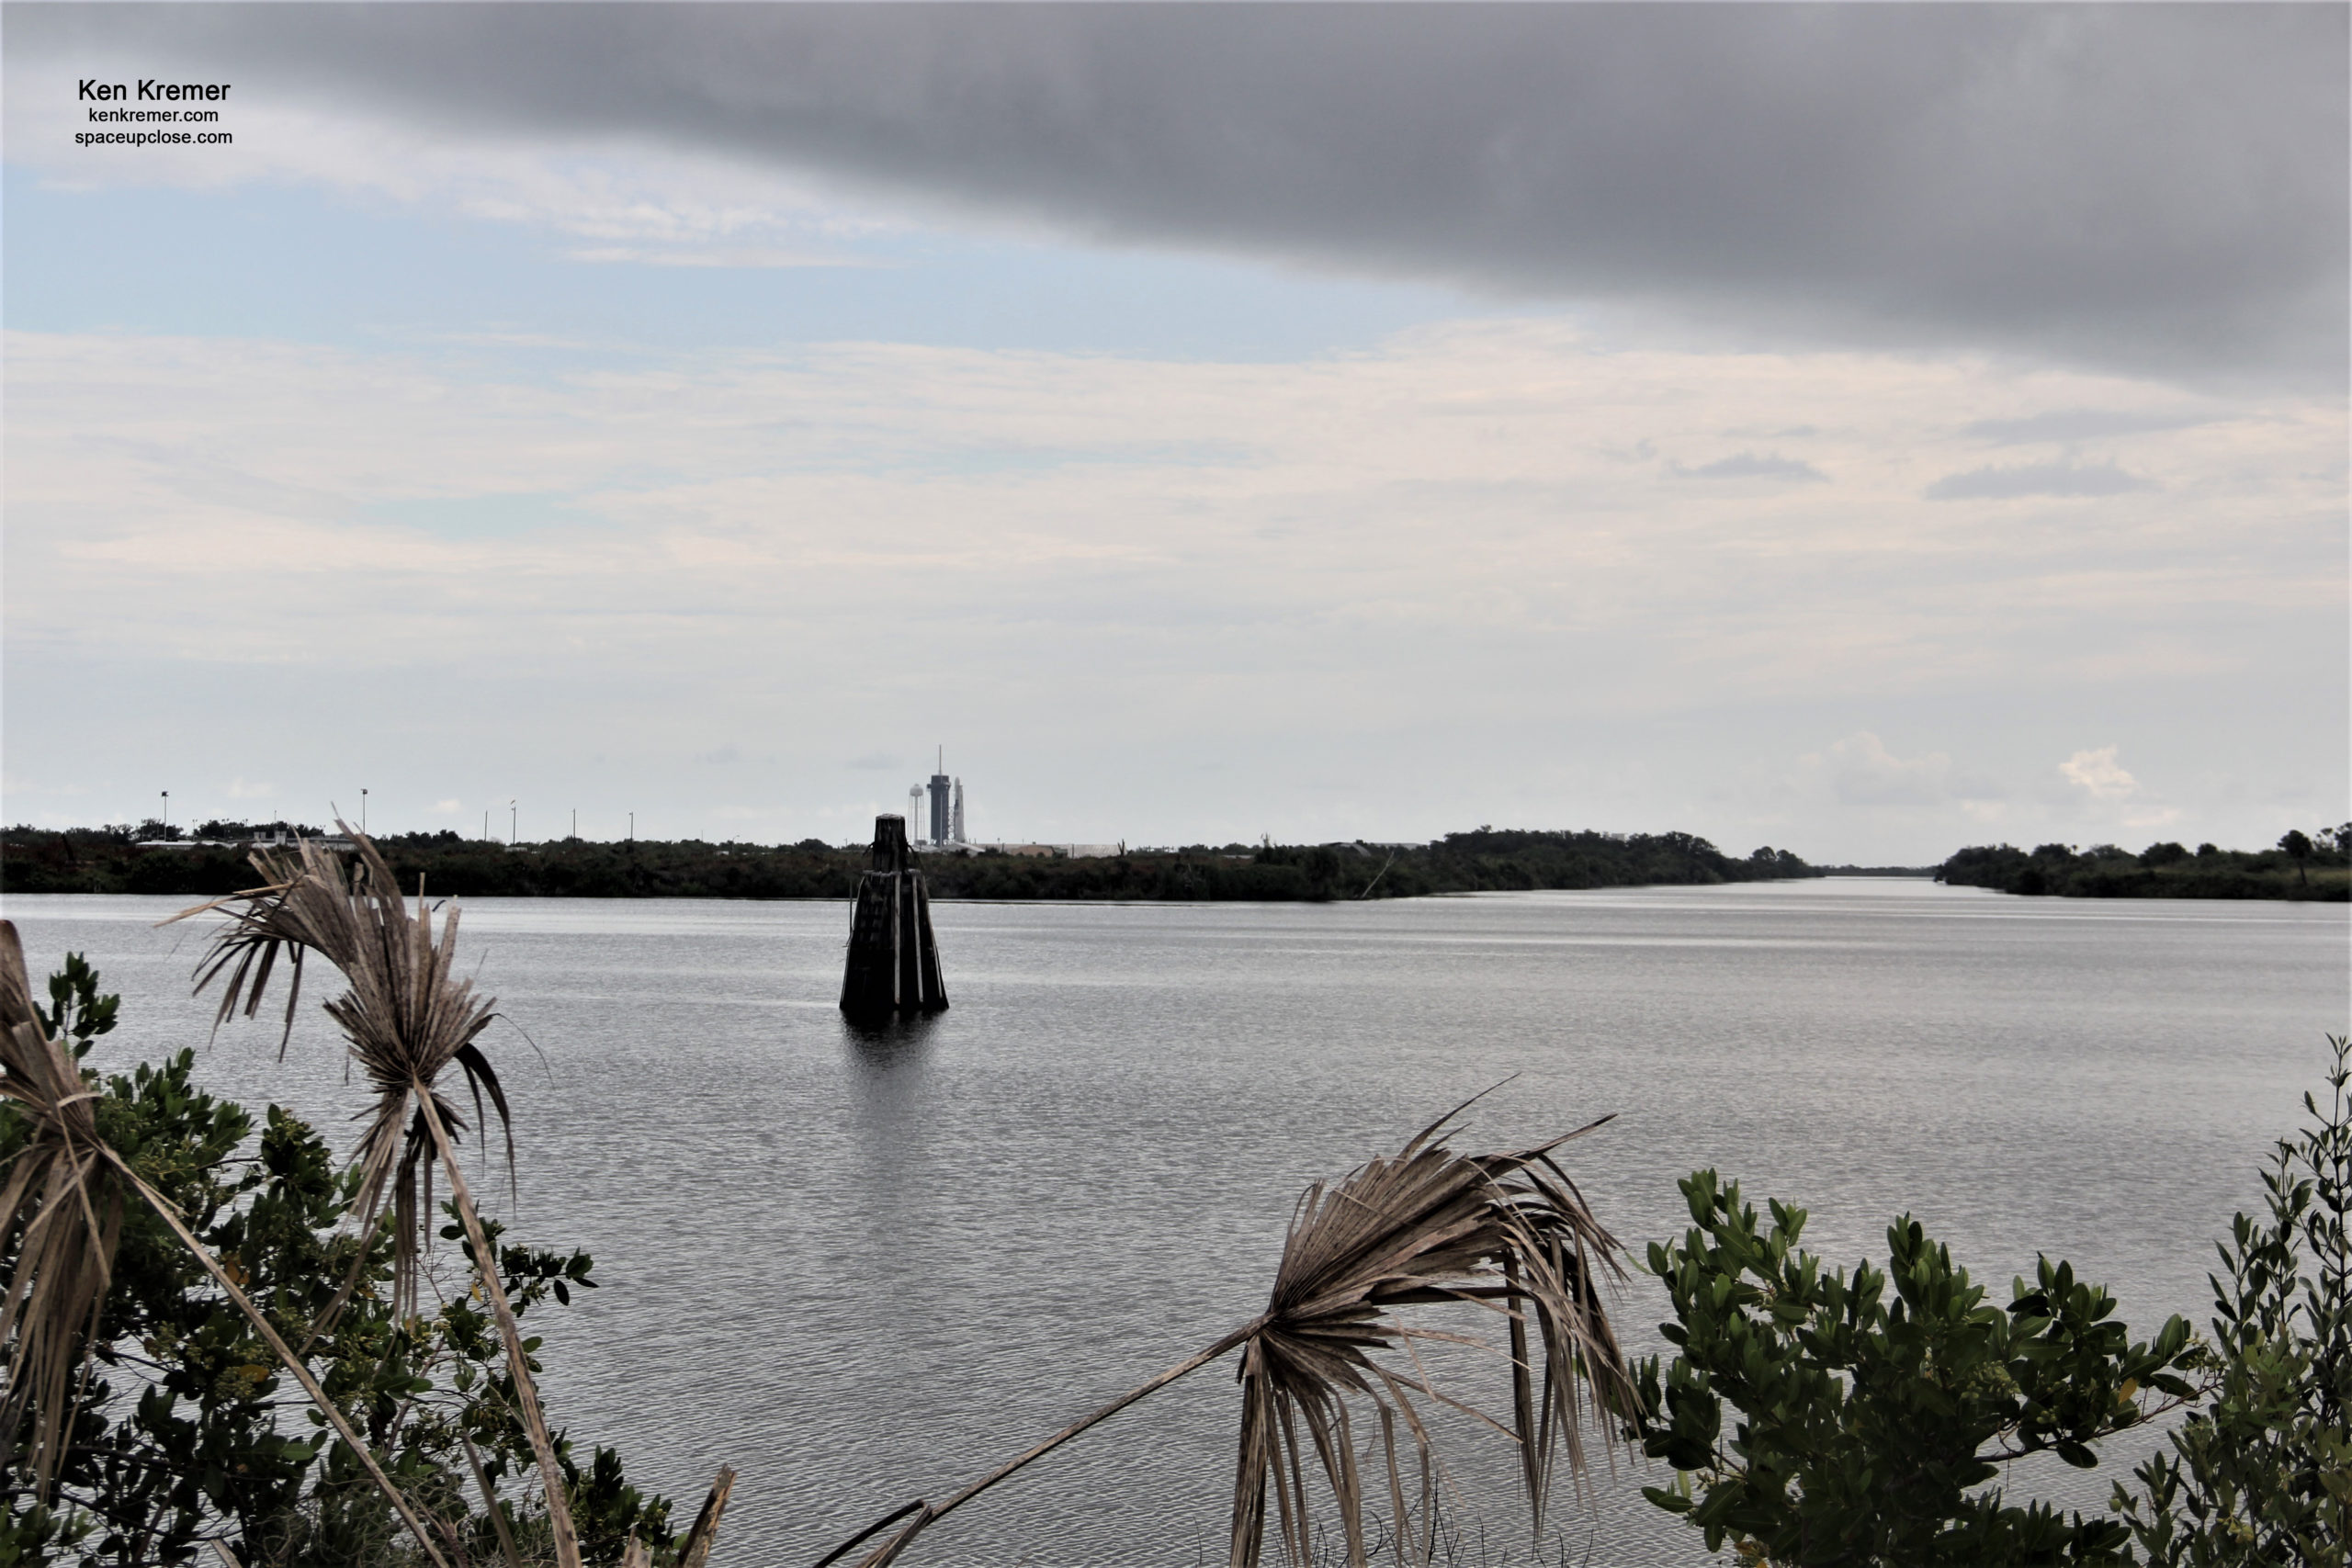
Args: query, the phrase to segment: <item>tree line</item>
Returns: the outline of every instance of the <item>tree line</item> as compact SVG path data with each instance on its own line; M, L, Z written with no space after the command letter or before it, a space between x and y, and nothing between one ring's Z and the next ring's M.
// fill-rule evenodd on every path
M922 863L933 897L992 900L1327 901L1470 892L1717 884L1822 875L1794 852L1766 847L1735 857L1697 835L1517 830L1484 827L1412 848L1368 844L1182 846L1080 860L1002 853L925 854ZM851 898L869 859L865 846L831 846L813 838L785 846L695 840L604 842L572 839L511 846L447 832L388 835L374 840L404 886L452 897ZM208 822L186 836L155 822L87 829L8 829L0 843L0 888L9 892L127 893L220 897L253 885L247 840L274 833L324 836L311 825Z
M2082 850L2058 843L2042 843L2029 852L2007 844L1963 848L1935 871L1938 879L1952 886L1970 886L2025 896L2347 900L2352 890L2352 822L2311 833L2290 829L2271 849L2251 852L2223 850L2208 841L2191 851L2177 841L2160 841L2135 854L2109 842Z

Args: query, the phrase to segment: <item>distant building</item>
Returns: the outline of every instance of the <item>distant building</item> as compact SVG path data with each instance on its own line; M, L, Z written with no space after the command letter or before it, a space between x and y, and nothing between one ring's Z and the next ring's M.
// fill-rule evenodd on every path
M951 780L944 772L944 746L939 752L937 769L927 783L930 800L930 840L941 843L951 841Z
M254 848L294 849L306 840L326 851L348 852L357 848L352 838L337 834L300 834L282 829L257 830L247 842Z
M1012 857L1081 859L1086 858L1111 858L1125 854L1126 851L1124 843L1034 843L991 842L964 846L968 853L997 852Z

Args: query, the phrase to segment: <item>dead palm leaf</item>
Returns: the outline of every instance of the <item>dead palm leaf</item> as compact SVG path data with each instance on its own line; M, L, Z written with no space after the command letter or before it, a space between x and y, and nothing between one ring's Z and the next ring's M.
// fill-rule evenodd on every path
M63 1451L88 1372L128 1196L144 1201L222 1288L288 1368L401 1517L436 1568L447 1566L413 1510L310 1371L176 1213L98 1134L91 1092L69 1051L48 1036L31 994L20 941L12 921L0 920L0 1093L18 1105L28 1136L0 1189L0 1223L17 1242L17 1268L0 1307L0 1343L10 1344L9 1382L0 1410L0 1451L12 1452L26 1413L39 1410L33 1438L36 1491L45 1496Z
M199 990L227 976L216 1025L239 1010L254 1014L282 953L290 971L286 1039L290 1033L305 959L315 952L338 970L350 989L324 1008L345 1033L351 1058L367 1076L376 1097L355 1158L363 1177L352 1210L362 1228L373 1223L389 1199L396 1213L395 1311L415 1310L419 1230L432 1213L432 1163L437 1148L424 1109L426 1100L453 1134L467 1124L435 1088L443 1071L455 1063L467 1081L480 1117L485 1095L504 1125L509 1112L497 1075L473 1042L495 1017L493 999L475 998L471 983L453 973L458 910L447 908L435 942L433 912L420 906L413 919L373 843L355 835L361 848L349 867L312 840L300 840L292 855L259 850L251 857L265 885L184 911L174 921L217 911L229 919L212 937L196 975Z
M0 1185L0 1222L16 1244L16 1268L0 1300L0 1342L10 1346L8 1391L0 1405L0 1452L12 1452L27 1414L39 1412L31 1437L36 1489L44 1496L53 1479L87 1375L85 1348L95 1338L120 1232L126 1189L97 1133L93 1094L68 1049L48 1037L31 995L14 924L0 920L0 1094L17 1105L28 1137Z
M280 954L289 957L288 1037L304 960L313 953L334 966L349 988L325 1006L375 1095L355 1159L362 1177L351 1210L363 1229L376 1221L389 1198L395 1217L395 1310L415 1310L419 1232L431 1218L434 1166L445 1173L502 1336L526 1430L540 1469L560 1568L579 1568L579 1551L560 1469L498 1265L455 1151L464 1122L436 1086L453 1064L464 1077L481 1119L485 1095L506 1131L510 1176L514 1155L508 1108L496 1073L473 1042L495 1017L494 1003L455 972L458 908L445 910L437 937L421 889L413 916L373 841L337 820L356 849L349 864L311 840L300 841L294 855L257 850L252 859L265 884L182 912L175 920L214 911L228 916L196 972L198 990L226 976L219 1019L256 1012Z
M821 1568L903 1518L908 1522L860 1562L860 1568L887 1568L928 1525L1103 1419L1238 1347L1243 1401L1229 1557L1233 1568L1255 1568L1262 1556L1269 1484L1287 1556L1304 1562L1309 1542L1308 1450L1333 1494L1351 1565L1367 1562L1364 1490L1350 1404L1356 1400L1379 1417L1396 1538L1407 1540L1407 1503L1394 1432L1401 1418L1420 1464L1425 1520L1434 1439L1415 1396L1464 1412L1518 1442L1531 1511L1539 1535L1556 1457L1577 1474L1587 1463L1583 1421L1624 1416L1634 1408L1630 1378L1597 1286L1602 1274L1623 1280L1622 1247L1596 1219L1552 1155L1564 1143L1606 1122L1607 1117L1552 1143L1511 1153L1464 1156L1445 1144L1456 1109L1413 1137L1396 1156L1374 1159L1336 1183L1310 1187L1295 1211L1266 1313L935 1506L918 1501L861 1532L820 1562ZM1438 1391L1413 1353L1416 1341L1465 1341L1465 1335L1403 1321L1398 1309L1468 1303L1497 1314L1508 1326L1514 1405L1508 1424ZM1374 1352L1401 1350L1410 1368L1376 1359Z

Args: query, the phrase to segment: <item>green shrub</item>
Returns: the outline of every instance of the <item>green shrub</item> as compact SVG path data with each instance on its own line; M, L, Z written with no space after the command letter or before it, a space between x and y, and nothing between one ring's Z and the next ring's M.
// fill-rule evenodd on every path
M1906 1215L1888 1229L1889 1267L1857 1266L1851 1279L1796 1247L1805 1212L1772 1201L1770 1228L1710 1170L1681 1182L1695 1224L1679 1244L1651 1247L1649 1268L1668 1283L1677 1320L1663 1330L1680 1351L1662 1380L1655 1357L1640 1369L1644 1450L1682 1472L1674 1489L1645 1488L1653 1504L1687 1516L1714 1551L1731 1541L1747 1560L1785 1564L1982 1564L2109 1562L2129 1536L2123 1524L2009 1504L1994 1482L2001 1461L2048 1450L2077 1467L2097 1463L2089 1445L2143 1418L2195 1393L2175 1371L2190 1347L2187 1325L2172 1318L2152 1343L2132 1344L2106 1292L2075 1280L2069 1265L2041 1259L2034 1284L2017 1280L2006 1311L1984 1304L1984 1292ZM1739 1419L1724 1431L1726 1404Z
M2177 1568L2263 1563L2345 1564L2352 1535L2352 1268L2346 1226L2352 1203L2352 1104L2347 1104L2347 1039L2333 1037L2328 1100L2304 1097L2310 1125L2277 1146L2265 1178L2267 1222L2237 1214L2229 1240L2221 1244L2208 1361L2211 1395L2169 1438L2169 1450L2137 1468L2138 1491L2117 1486L2113 1503L2152 1563Z

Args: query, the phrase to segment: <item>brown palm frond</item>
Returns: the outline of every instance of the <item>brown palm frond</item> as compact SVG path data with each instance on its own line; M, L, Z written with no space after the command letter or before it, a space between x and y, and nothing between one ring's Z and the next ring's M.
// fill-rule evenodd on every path
M468 1083L480 1117L485 1094L505 1124L509 1109L496 1074L473 1042L496 1016L493 998L481 998L454 970L458 909L445 910L436 940L434 912L420 904L413 917L379 851L362 835L351 834L358 849L349 864L309 839L299 842L293 854L261 849L251 857L264 885L182 912L173 921L211 912L227 916L197 968L198 990L227 977L219 1020L256 1013L281 954L291 973L288 1032L306 956L314 953L336 968L350 988L323 1009L343 1028L351 1059L366 1076L376 1097L354 1157L362 1178L351 1212L362 1229L373 1224L389 1200L396 1215L395 1311L415 1310L419 1231L431 1221L431 1170L435 1150L419 1100L429 1094L446 1127L460 1130L467 1124L436 1089L441 1074L455 1063Z
M96 1337L121 1228L126 1190L98 1135L93 1094L69 1050L48 1036L30 990L19 940L12 922L0 921L0 1095L17 1105L27 1139L0 1180L0 1224L15 1245L16 1264L0 1301L0 1343L9 1346L8 1381L0 1403L0 1453L12 1453L27 1414L37 1411L31 1443L36 1490L45 1496L63 1451L87 1374L86 1350Z
M1396 1540L1410 1541L1396 1427L1401 1423L1413 1440L1426 1524L1435 1442L1414 1395L1463 1413L1517 1441L1534 1527L1540 1535L1555 1459L1578 1474L1588 1461L1582 1425L1631 1415L1634 1393L1600 1291L1601 1280L1623 1281L1622 1246L1598 1221L1552 1155L1564 1144L1607 1122L1607 1116L1553 1142L1511 1153L1464 1156L1445 1144L1457 1108L1414 1136L1396 1156L1376 1158L1337 1182L1310 1187L1296 1208L1266 1312L1180 1364L1086 1416L939 1504L912 1503L842 1543L820 1568L905 1518L858 1568L886 1568L933 1522L1110 1416L1239 1347L1242 1406L1229 1558L1232 1568L1256 1568L1262 1556L1269 1488L1287 1556L1304 1562L1311 1540L1306 1474L1319 1469L1335 1497L1350 1564L1367 1563L1364 1489L1351 1400L1377 1415ZM1416 1341L1479 1343L1456 1332L1403 1322L1398 1309L1467 1303L1498 1314L1508 1326L1514 1408L1505 1423L1438 1390L1414 1356ZM1375 1351L1404 1351L1410 1369L1375 1359Z
M339 819L336 826L356 846L350 862L306 839L292 855L258 850L252 858L263 885L174 916L175 920L215 912L228 917L197 969L197 987L227 977L219 1020L258 1011L274 965L286 953L298 987L304 958L314 953L334 966L349 988L324 1008L343 1031L350 1058L366 1076L375 1097L354 1159L361 1178L351 1209L362 1229L376 1223L389 1198L396 1223L394 1307L405 1313L416 1310L419 1235L431 1221L435 1163L447 1176L505 1348L525 1426L539 1464L561 1568L578 1568L579 1555L559 1467L499 1269L454 1148L464 1121L439 1091L439 1079L454 1065L464 1078L481 1119L485 1096L505 1129L510 1179L514 1156L509 1111L497 1074L474 1042L495 1017L494 1005L455 970L458 909L447 908L437 934L420 888L413 915L373 840Z
M1307 1448L1333 1493L1351 1563L1365 1562L1364 1495L1349 1405L1359 1395L1382 1420L1390 1496L1401 1514L1403 1490L1393 1430L1400 1417L1425 1465L1435 1458L1430 1432L1412 1395L1453 1407L1516 1439L1534 1526L1540 1533L1555 1458L1578 1473L1586 1463L1583 1424L1630 1413L1633 1386L1598 1288L1603 1275L1622 1281L1621 1246L1597 1220L1552 1156L1561 1144L1608 1121L1532 1149L1482 1156L1462 1156L1445 1145L1446 1117L1424 1129L1396 1156L1373 1160L1337 1183L1312 1187L1298 1204L1262 1326L1252 1336L1242 1361L1243 1411L1229 1558L1235 1568L1253 1568L1261 1556L1269 1483L1287 1553L1302 1560L1308 1541ZM1500 1314L1509 1327L1514 1407L1504 1421L1441 1393L1411 1355L1415 1340L1460 1340L1464 1337L1401 1321L1397 1308L1468 1302ZM1411 1371L1374 1359L1374 1352L1405 1350Z

